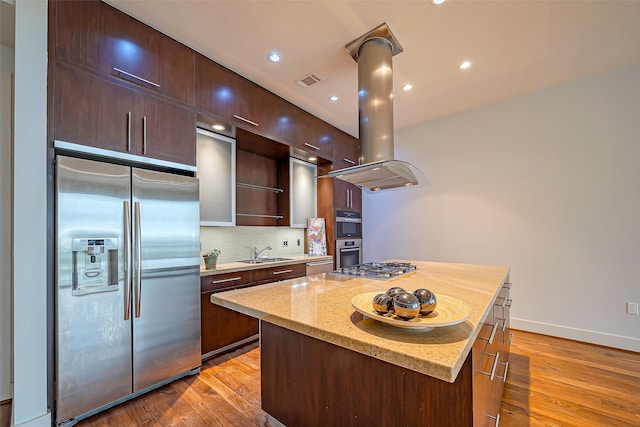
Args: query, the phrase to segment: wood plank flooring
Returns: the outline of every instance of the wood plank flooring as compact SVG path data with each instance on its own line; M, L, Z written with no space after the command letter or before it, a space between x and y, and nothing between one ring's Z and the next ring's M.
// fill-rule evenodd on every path
M507 380L502 401L500 427L640 426L640 354L514 330L514 335ZM251 344L236 351L205 362L200 375L182 379L131 401L82 421L78 426L112 427L117 426L236 426L243 427L264 426L265 414L260 407L259 349L257 344Z

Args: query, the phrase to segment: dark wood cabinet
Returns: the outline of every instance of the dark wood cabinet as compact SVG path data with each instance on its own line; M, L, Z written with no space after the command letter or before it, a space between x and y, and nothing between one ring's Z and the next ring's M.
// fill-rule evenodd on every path
M196 165L196 117L194 109L160 99L150 94L139 92L139 105L137 119L142 130L141 140L135 145L142 148L141 155L167 161L190 165Z
M101 11L104 6L100 1L85 1L81 0L75 1L49 1L50 25L49 31L54 33L54 47L50 50L59 62L71 63L95 72L99 68L98 57L98 49L101 38L102 20Z
M267 283L300 277L307 275L306 274L306 264L300 263L301 264L285 265L254 270L253 275L253 284L259 284Z
M333 189L334 209L338 210L346 210L360 212L362 211L362 190L358 187L351 183L335 178L333 180Z
M336 170L355 166L359 164L359 140L341 131L336 129L335 134L333 148L333 169Z
M55 32L55 57L57 61L73 64L106 77L117 79L155 93L165 95L177 101L194 106L194 51L126 14L98 0L72 1L66 0L53 3Z
M219 116L230 121L240 127L262 136L276 140L280 138L280 127L281 113L283 100L269 91L203 56L198 54L195 60L196 107L200 110Z
M211 357L241 345L259 333L259 323L258 319L243 314L211 303L210 298L213 293L242 288L288 279L306 276L306 263L295 264L261 268L237 272L211 275L201 277L201 352L203 358Z
M309 153L327 160L333 160L333 141L335 137L335 129L320 119L310 114L296 106L283 100L284 106L281 123L281 140L288 145L301 149Z
M136 99L134 90L107 81L99 77L63 64L55 64L54 93L54 139L111 150L123 152L132 152L134 135L132 133Z
M511 336L509 329L509 309L511 302L509 295L510 284L506 283L502 288L497 299L492 307L472 348L473 392L473 403L474 425L483 426L497 425L500 411L501 400L508 371Z
M156 97L148 93L123 86L109 80L65 64L55 63L54 80L54 139L84 145L190 165L196 165L195 150L195 112L191 109Z

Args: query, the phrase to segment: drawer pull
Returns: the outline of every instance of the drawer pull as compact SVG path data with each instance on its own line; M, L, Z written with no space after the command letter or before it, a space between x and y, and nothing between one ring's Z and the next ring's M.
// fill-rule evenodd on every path
M123 74L127 76L145 83L160 89L160 85L156 83L138 76L115 67L113 67L113 70L118 74Z
M254 126L259 127L259 123L257 123L246 118L234 114L233 117L237 119L245 122Z
M505 332L507 325L507 319L505 318L498 318L498 320L503 322L501 330L503 331L501 332Z
M293 270L289 269L290 270L286 270L276 271L272 272L273 275L277 275L282 274L293 272Z
M320 148L316 146L305 142L304 145L311 148L315 150L320 150Z
M345 161L347 163L354 165L356 165L356 162L350 159L344 158L343 157L343 161Z
M503 288L508 289L512 288L511 287L511 282L505 282L503 286Z
M333 264L333 260L327 260L329 261L324 261L307 263L307 266L321 266L331 264Z
M487 353L488 356L493 357L494 357L494 361L492 367L492 369L490 373L484 372L481 371L482 374L490 377L490 380L493 381L495 374L499 358L500 353L498 352L494 354L491 353Z
M487 338L480 338L483 340L488 341L489 344L492 344L493 341L498 327L497 321L493 326L490 336L487 340Z
M235 281L240 280L243 278L241 277L235 277L233 278L223 279L217 280L213 280L212 279L211 284L223 283Z
M503 376L498 376L498 378L503 380L503 382L506 382L506 380L508 369L509 363L508 361L506 362L501 362L501 364L505 365L505 368Z
M495 416L487 415L487 417L488 417L495 420L495 422L494 427L498 427L499 425L500 418L500 414L499 413Z

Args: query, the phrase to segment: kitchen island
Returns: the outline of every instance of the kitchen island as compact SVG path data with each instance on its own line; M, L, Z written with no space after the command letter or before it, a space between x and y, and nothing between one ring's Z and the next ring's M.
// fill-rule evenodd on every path
M289 426L340 425L479 426L496 425L503 385L508 369L509 330L509 288L507 267L410 261L418 267L416 271L385 281L323 274L211 295L211 302L260 319L262 408L276 420ZM398 285L409 291L419 288L428 288L437 294L448 295L466 302L471 306L471 315L465 322L424 332L404 329L384 324L360 314L349 304L353 297L366 292L381 292Z

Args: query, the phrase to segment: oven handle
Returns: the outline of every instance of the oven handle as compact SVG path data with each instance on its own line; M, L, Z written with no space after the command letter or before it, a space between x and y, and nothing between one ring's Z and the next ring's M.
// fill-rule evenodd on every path
M363 219L359 218L352 218L338 217L340 218L336 218L336 222L344 222L357 223L361 223Z
M347 249L340 249L340 252L349 252L360 251L360 248L351 248Z

